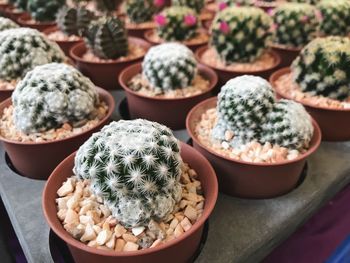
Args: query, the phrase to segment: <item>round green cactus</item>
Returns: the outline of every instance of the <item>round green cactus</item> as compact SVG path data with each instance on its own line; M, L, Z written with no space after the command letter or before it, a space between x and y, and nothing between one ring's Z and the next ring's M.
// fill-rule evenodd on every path
M2 17L0 17L0 32L6 30L10 29L19 28L19 25L14 22L10 19Z
M197 72L197 63L192 51L185 46L177 43L166 43L151 48L147 53L142 64L143 74L154 88L159 88L164 91L188 87L192 82Z
M173 0L172 3L173 5L182 6L186 6L194 10L199 14L202 10L205 4L205 1L203 0Z
M160 11L164 4L156 0L127 0L125 3L126 14L133 23L140 23L152 21L153 17L156 13Z
M96 133L81 146L76 154L74 172L79 178L91 180L91 187L94 194L103 197L105 205L111 210L113 216L124 225L128 227L147 225L151 219L158 221L163 219L173 211L176 203L180 201L182 193L180 181L182 161L178 142L169 129L163 125L145 120L138 119L131 121L123 121L113 122L103 128L100 132Z
M296 58L291 67L294 80L300 87L303 92L307 92L313 95L319 95L339 100L347 99L350 95L350 39L346 37L342 37L332 36L334 37L321 38L317 38L304 47L299 56Z
M199 25L198 19L195 11L187 7L183 6L173 6L163 10L159 15L155 16L155 20L157 24L157 30L159 37L167 41L182 41L187 40L195 36L197 32Z
M56 15L59 9L65 5L65 0L28 0L28 4L27 8L31 15L31 17L37 21L43 22L50 21L55 21Z
M302 47L305 45L317 36L317 31L319 23L316 15L317 11L316 7L308 4L298 3L288 3L278 6L275 10L273 16L274 23L275 29L275 43L288 46L289 47Z
M261 56L266 50L272 36L271 28L272 24L272 18L270 17L261 9L253 7L229 7L218 13L214 19L211 29L212 33L210 42L222 60L227 63L240 62L252 62Z
M57 44L47 39L43 34L36 30L27 28L19 28L15 29L11 29L0 32L0 78L3 80L10 81L16 79L22 78L25 74L36 66L54 62L62 62L66 60L63 52L62 52Z
M268 142L287 148L300 150L309 146L314 131L311 118L302 105L299 103L289 100L282 99L275 104L272 110L267 115L267 120L263 123L261 140L263 143Z
M28 72L22 81L20 81L13 93L12 98L14 109L14 123L17 129L25 133L32 133L46 131L52 128L56 128L67 122L73 123L79 121L88 119L95 109L99 101L98 95L94 85L89 79L84 76L75 68L65 64L52 63L35 67L32 71Z
M335 36L346 36L350 34L350 2L347 0L322 0L317 6L320 11L322 19L320 25L320 31L321 35L328 36L332 35Z
M84 34L84 38L86 43L95 55L103 59L116 59L120 57L128 54L128 41L127 34L126 30L122 21L115 17L110 17L106 16L91 22Z

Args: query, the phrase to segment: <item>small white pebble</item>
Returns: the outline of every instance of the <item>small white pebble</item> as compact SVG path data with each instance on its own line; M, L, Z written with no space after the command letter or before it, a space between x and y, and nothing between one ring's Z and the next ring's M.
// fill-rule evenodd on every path
M139 226L141 227L136 227L132 228L132 232L135 236L139 236L140 234L144 232L145 228L144 226Z
M180 223L185 232L189 230L192 226L192 225L188 218L186 216Z
M123 250L124 251L137 251L139 247L139 245L135 243L131 242L127 242L124 247Z
M97 244L100 245L104 245L110 238L112 234L112 232L108 230L102 230L98 235L96 239Z

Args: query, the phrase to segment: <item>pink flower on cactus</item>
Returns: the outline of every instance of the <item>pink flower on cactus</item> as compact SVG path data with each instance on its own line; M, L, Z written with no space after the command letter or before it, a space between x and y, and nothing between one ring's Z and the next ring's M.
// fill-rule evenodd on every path
M309 17L305 15L306 16L301 17L301 22L303 23L307 23L309 19Z
M224 34L228 34L230 30L228 23L226 21L222 21L220 24L220 28L219 26L220 31L224 33Z
M321 11L320 10L316 10L315 13L316 18L320 21L323 20L323 16Z
M274 10L273 8L269 8L267 11L267 13L269 16L273 16Z
M165 2L164 0L154 0L154 4L156 7L160 7L164 6Z
M158 14L160 15L156 15L154 19L156 24L160 26L163 26L167 24L166 17L164 15Z
M196 24L197 22L197 18L195 16L191 15L186 15L184 18L184 23L188 26L192 26Z
M226 8L227 8L227 4L224 2L220 2L218 7L220 11Z

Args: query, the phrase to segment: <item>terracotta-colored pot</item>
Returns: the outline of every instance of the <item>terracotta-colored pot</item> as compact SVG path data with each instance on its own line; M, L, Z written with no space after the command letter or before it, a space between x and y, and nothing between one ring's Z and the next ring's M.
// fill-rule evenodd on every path
M313 105L300 100L299 102L302 103L311 116L316 120L319 125L322 132L322 140L327 141L345 141L350 140L350 122L347 120L350 120L350 109L335 109ZM287 74L291 72L290 68L284 68L275 72L270 78L270 82L275 89L277 95L283 98L292 99L290 95L282 92L276 88L275 82L283 75Z
M20 16L17 21L22 27L26 27L35 29L42 32L51 27L55 26L56 24L56 22L41 22L37 21L33 22L31 16L28 14L24 14Z
M152 36L157 32L154 30L147 30L144 34L144 38L150 43L153 45L157 45L166 42L166 41L159 39L160 40L155 40ZM209 38L208 37L208 41L203 42L194 44L192 43L180 42L185 45L194 52L200 48L207 45L209 40ZM202 32L206 34L207 34L207 31L202 29Z
M15 7L11 5L3 10L2 12L5 18L6 17L11 19L15 22L18 23L18 18L23 15L28 13L24 11L18 11Z
M77 67L83 74L87 76L93 81L95 85L103 88L109 90L121 88L120 87L117 80L115 76L120 74L123 69L137 62L142 60L145 54L141 56L132 59L120 61L97 62L93 62L86 60L82 58L87 50L85 43L81 43L72 47L70 51L70 55L76 62ZM142 47L146 53L151 46L147 41L137 38L129 37L129 42L135 45Z
M274 58L275 62L271 67L264 69L260 70L248 71L239 71L235 70L235 71L224 69L216 67L212 67L212 66L207 64L202 60L202 56L205 51L210 47L206 46L205 47L201 47L197 50L195 54L198 61L203 64L208 66L214 69L218 75L219 81L219 86L220 86L224 85L227 81L235 77L247 74L249 75L253 75L263 77L261 78L269 79L270 75L274 72L279 65L281 61L281 59L279 55L275 52L271 50L269 51Z
M217 180L213 169L208 161L197 151L188 145L181 143L181 155L184 161L190 165L198 174L199 179L201 183L205 198L205 203L203 213L196 223L186 232L177 238L153 248L130 252L120 252L104 250L90 247L79 241L74 239L63 227L56 215L57 211L55 199L57 198L56 192L65 180L72 175L72 169L74 165L74 160L75 154L71 155L62 162L54 171L49 178L43 191L42 204L45 217L50 227L60 238L66 242L76 263L94 263L98 262L109 263L160 263L164 262L175 263L182 263L189 262L199 245L204 225L215 205L217 199L218 189Z
M218 178L220 191L231 196L236 196L246 198L269 198L281 195L290 191L296 186L304 166L308 157L319 147L321 139L321 133L317 123L313 120L314 134L310 144L310 148L300 156L293 160L270 164L262 163L251 163L240 160L236 160L229 158L217 153L200 142L195 135L195 127L204 112L208 109L216 107L217 102L217 98L210 98L194 107L188 115L186 121L186 127L189 134L193 141L193 146L203 154L212 164L217 174Z
M270 45L272 49L272 50L276 52L281 58L281 62L279 66L279 68L289 67L294 60L299 54L302 48L299 48L287 47L280 45L276 44L272 44Z
M14 90L0 90L0 103L11 97L12 94Z
M7 8L11 6L10 4L0 4L0 12L2 12Z
M69 40L62 41L64 40L59 40L55 41L60 47L62 49L66 56L70 56L70 49L75 45L83 42L83 40L82 38L78 40L69 41ZM57 26L53 26L53 27L48 28L42 32L47 35L48 35L59 30Z
M201 101L213 95L211 93L217 83L217 76L215 72L209 68L203 65L198 65L199 72L204 78L209 80L210 84L210 88L205 93L183 98L169 98L151 97L140 94L132 90L128 86L128 82L136 75L142 71L141 63L138 63L127 68L120 74L119 79L120 84L126 93L130 115L132 119L138 118L142 118L161 123L173 129L183 129L185 126L185 120L188 113L192 107Z
M101 100L105 101L109 108L106 116L94 127L82 133L63 139L47 142L21 142L7 139L0 137L6 152L7 152L10 159L17 171L24 176L35 179L47 179L50 174L59 163L70 154L75 151L95 132L101 129L110 119L110 117L115 107L115 103L111 94L101 88L97 88ZM0 104L0 114L3 114L4 109L12 104L11 98Z

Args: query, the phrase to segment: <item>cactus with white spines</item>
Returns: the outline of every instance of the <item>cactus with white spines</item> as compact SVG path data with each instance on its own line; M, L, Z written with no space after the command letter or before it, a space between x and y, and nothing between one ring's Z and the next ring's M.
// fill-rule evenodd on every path
M91 137L80 147L75 158L74 173L81 179L90 179L92 192L96 195L102 197L105 204L111 211L113 216L126 227L145 226L152 220L160 221L170 214L174 209L175 204L180 201L182 193L180 182L182 161L178 141L167 127L157 123L140 119L135 120L113 122Z
M259 58L266 50L272 38L271 25L272 27L272 18L263 11L262 9L254 7L229 7L219 12L218 12L214 19L211 29L212 33L210 42L211 46L215 49L221 60L228 64L236 62L251 62Z
M249 6L253 5L254 1L252 0L217 0L218 6L220 11L227 7L242 6Z
M142 72L153 88L160 89L165 92L171 90L189 87L197 73L197 63L193 53L190 49L183 45L178 43L166 43L151 48L147 53L142 64Z
M140 23L152 21L154 15L160 11L164 4L162 3L157 3L160 1L154 0L127 0L125 3L125 7L126 13L131 22L138 24Z
M19 25L14 22L10 19L2 17L0 17L0 32L6 30L10 29L19 28Z
M340 100L346 100L350 95L350 38L345 37L330 36L332 37L321 38L317 38L304 47L299 56L293 62L291 67L294 81L298 84L301 90L315 96L319 95L333 99Z
M194 10L199 14L203 8L205 4L205 1L203 0L173 0L172 3L173 5L182 6L186 6Z
M14 110L13 115L14 123L17 129L27 134L46 131L53 128L57 128L66 122L73 123L88 119L99 103L99 98L94 85L90 80L81 74L78 70L71 66L59 63L52 63L35 67L32 71L28 72L24 78L18 84L12 95L12 99Z
M58 10L65 5L65 0L28 0L27 10L28 10L32 18L36 20L36 21L45 22L50 22L55 20Z
M36 30L27 28L18 28L16 29L11 29L0 32L0 78L3 80L10 81L16 79L22 78L25 74L36 66L54 62L64 62L66 59L64 54L56 43L47 39L45 35Z

